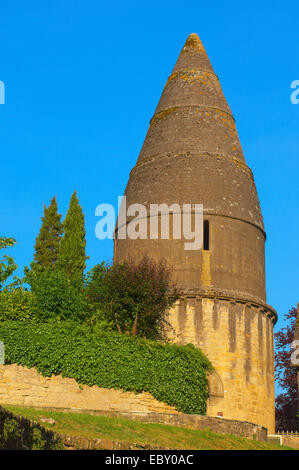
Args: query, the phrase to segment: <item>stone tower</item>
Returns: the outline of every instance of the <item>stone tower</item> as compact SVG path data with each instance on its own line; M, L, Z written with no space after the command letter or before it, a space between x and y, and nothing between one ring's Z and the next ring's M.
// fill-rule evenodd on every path
M171 321L176 333L175 340L181 343L192 343L203 350L212 362L219 376L218 393L209 398L208 415L253 422L262 425L274 432L274 362L273 325L276 320L276 312L266 304L264 247L266 238L261 211L252 172L245 161L232 113L225 99L218 78L213 69L202 43L196 34L190 34L168 79L153 117L137 162L130 175L126 190L127 204L140 203L147 207L151 204L203 204L204 214L204 244L201 250L189 251L184 250L184 239L118 239L116 233L114 260L120 261L128 257L139 257L145 253L157 260L163 257L174 270L174 275L185 296L170 312Z

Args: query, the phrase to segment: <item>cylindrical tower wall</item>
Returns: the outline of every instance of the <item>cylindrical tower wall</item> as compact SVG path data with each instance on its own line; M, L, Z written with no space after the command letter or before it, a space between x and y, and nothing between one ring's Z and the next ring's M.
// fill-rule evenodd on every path
M276 315L271 308L253 303L240 299L227 299L215 294L208 297L195 296L187 297L171 310L170 319L176 333L174 340L182 344L192 343L203 351L212 362L223 384L224 396L209 401L207 414L211 416L222 416L228 419L235 419L247 421L259 424L267 428L269 433L274 433L275 427L274 360L273 333L273 321Z
M173 340L183 343L192 343L201 348L211 361L224 385L224 397L214 397L209 402L208 414L215 415L222 412L224 417L249 421L267 426L270 432L274 431L274 364L273 325L277 314L266 304L264 247L266 237L258 197L252 172L246 164L232 113L224 97L218 78L214 72L204 48L197 35L193 34L187 39L172 73L168 79L153 117L136 165L131 172L125 193L127 206L138 203L146 207L147 235L144 239L119 239L117 228L114 251L114 261L122 261L128 258L140 258L145 254L157 261L164 258L173 270L173 277L186 297L171 312L171 320L176 334ZM184 205L202 204L209 242L199 250L186 250L186 238L176 239L170 230L169 239L150 239L150 208L152 204L179 205L182 211Z

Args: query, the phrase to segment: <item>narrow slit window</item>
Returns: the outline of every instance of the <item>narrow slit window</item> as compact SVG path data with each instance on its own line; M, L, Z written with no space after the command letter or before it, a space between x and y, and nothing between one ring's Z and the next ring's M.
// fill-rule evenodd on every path
M203 236L204 240L203 239L204 250L209 250L210 240L209 241L210 236L209 229L209 221L205 220L204 223L204 232Z

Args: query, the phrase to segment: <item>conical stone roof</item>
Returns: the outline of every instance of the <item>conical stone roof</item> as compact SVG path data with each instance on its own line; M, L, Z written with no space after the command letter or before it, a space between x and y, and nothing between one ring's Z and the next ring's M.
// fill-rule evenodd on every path
M197 35L192 34L188 39L167 82L156 110L151 122L150 131L144 143L138 162L143 162L154 151L209 152L223 154L228 154L244 163L244 158L235 126L234 119L222 92L218 78L214 72L203 46ZM160 128L163 128L163 124L157 125L160 121L171 119L175 127L171 139L156 138L155 134L160 132ZM188 119L188 129L193 138L186 138L184 123ZM156 142L155 151L153 148L153 140Z
M192 181L192 187L188 191L190 197L186 203L200 199L204 204L205 210L243 218L263 229L263 222L252 173L246 165L235 124L234 118L223 94L218 78L214 72L204 48L197 34L190 34L180 54L172 73L169 77L153 117L135 168L148 164L161 165L161 172L166 162L185 167L185 174L186 178L191 158L186 157L197 158L196 162L191 165L192 177L194 176L192 166L200 167L201 181ZM208 195L204 188L210 186L212 176L215 182L213 194ZM173 197L173 192L167 185L167 178L164 182L166 192ZM185 178L179 167L176 179ZM180 159L181 162L169 161L173 158ZM213 158L213 166L207 165ZM166 195L165 203L169 199ZM162 197L160 190L158 195Z
M211 235L213 250L211 261L212 285L245 292L248 288L250 293L260 298L265 298L264 267L264 245L265 237L263 221L252 172L246 164L236 128L235 120L223 94L218 78L213 69L202 43L196 34L190 34L168 79L151 122L137 162L131 173L125 193L127 197L127 204L139 203L147 205L154 204L203 204L205 217L218 217L214 224L216 229ZM179 253L181 249L173 239L171 247L160 240L161 253L175 266L182 285L200 286L201 282L197 271L202 263L201 254ZM128 251L149 251L158 257L152 241L136 240L134 245L130 245L129 241L116 242L115 249L116 260L128 255ZM249 263L255 258L256 268L252 270L252 286L248 281L245 266L241 274L235 265L245 252L250 252ZM238 246L238 240L244 240L249 237L249 246ZM221 243L226 253L221 254Z

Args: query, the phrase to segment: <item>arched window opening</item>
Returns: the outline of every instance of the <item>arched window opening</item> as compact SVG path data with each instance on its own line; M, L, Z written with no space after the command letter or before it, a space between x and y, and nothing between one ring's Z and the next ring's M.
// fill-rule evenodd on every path
M209 229L209 222L210 221L206 220L204 222L204 233L203 240L204 250L209 250L210 240L209 241L210 236Z

